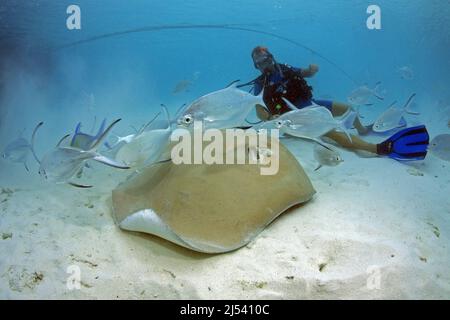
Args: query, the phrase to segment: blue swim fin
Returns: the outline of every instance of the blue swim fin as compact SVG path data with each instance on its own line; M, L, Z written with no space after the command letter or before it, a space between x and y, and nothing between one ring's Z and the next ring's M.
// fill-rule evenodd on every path
M398 132L383 142L377 145L377 153L380 155L386 155L393 159L403 161L423 160L426 155L429 142L429 135L425 126L421 125L414 127L404 129Z

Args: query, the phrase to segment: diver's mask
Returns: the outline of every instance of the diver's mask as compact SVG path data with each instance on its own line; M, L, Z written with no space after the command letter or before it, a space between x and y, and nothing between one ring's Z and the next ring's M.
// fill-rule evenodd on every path
M255 68L256 68L263 72L270 71L274 69L275 63L273 56L270 54L266 53L266 54L259 55L254 57L253 59Z

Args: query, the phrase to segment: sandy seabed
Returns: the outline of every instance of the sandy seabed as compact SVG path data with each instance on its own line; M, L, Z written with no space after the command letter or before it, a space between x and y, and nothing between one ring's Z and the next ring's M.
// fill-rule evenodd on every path
M282 299L450 299L450 164L429 155L425 162L406 165L387 158L362 158L350 152L340 151L345 161L339 166L334 168L324 167L314 173L315 166L308 143L287 139L286 144L297 157L310 177L317 193L312 200L281 215L250 244L236 251L225 254L212 255L196 253L153 236L123 231L115 225L111 210L111 190L129 174L94 164L93 169L86 171L85 178L96 186L85 191L66 185L54 185L43 182L35 173L28 174L18 165L2 163L0 198L0 299ZM80 269L80 289L69 290L71 265Z

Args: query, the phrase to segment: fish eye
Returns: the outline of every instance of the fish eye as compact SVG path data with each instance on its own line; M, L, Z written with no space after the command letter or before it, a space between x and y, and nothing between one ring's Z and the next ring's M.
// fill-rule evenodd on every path
M186 124L190 124L192 121L192 116L190 115L186 115L185 117L184 115L183 122Z
M277 120L276 122L276 126L278 129L282 127L284 123L283 122L282 120Z

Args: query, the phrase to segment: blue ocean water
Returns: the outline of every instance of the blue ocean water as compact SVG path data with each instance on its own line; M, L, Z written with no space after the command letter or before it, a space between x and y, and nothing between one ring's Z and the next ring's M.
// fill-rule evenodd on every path
M430 93L437 99L446 99L450 70L448 56L450 44L449 23L450 4L444 0L422 1L323 1L183 1L77 1L81 11L82 30L70 30L66 29L67 9L72 1L19 1L5 0L0 6L0 23L2 47L2 138L15 118L14 112L31 111L36 116L33 120L50 117L68 124L76 122L86 114L80 102L84 93L95 95L96 115L121 116L150 114L164 102L174 111L180 103L186 103L203 94L219 89L235 79L250 80L258 75L251 62L250 53L253 47L260 44L268 46L279 61L301 67L316 62L320 67L320 73L310 81L316 95L326 95L344 101L351 90L365 83L371 86L379 80L387 90L387 99L403 100L412 92L418 92L418 101ZM305 45L332 61L352 77L356 84L351 81L338 69L320 57L287 41L263 34L236 30L214 29L174 29L124 34L56 50L60 46L96 36L150 26L191 25L238 25L260 31L273 33ZM382 30L370 30L366 27L367 7L375 3L381 8ZM197 71L198 78L187 93L172 95L173 89L180 80L192 78ZM414 81L403 81L396 71L401 66L410 66L414 71ZM18 73L31 76L36 83L27 89L27 79L20 78Z
M182 103L188 103L200 96L223 87L234 80L249 81L259 75L250 58L251 49L258 45L268 46L278 61L305 68L311 63L319 64L320 72L308 81L314 88L315 96L346 102L349 92L364 83L371 87L381 80L385 95L384 101L362 111L370 121L394 100L405 101L413 92L417 93L416 103L422 114L420 122L448 118L450 61L448 57L450 45L450 6L447 0L415 1L338 1L334 0L310 1L279 0L249 1L127 1L77 1L81 14L81 30L67 30L66 21L69 16L66 11L72 1L21 1L3 0L0 6L1 76L0 99L0 142L3 146L25 128L28 136L38 121L46 121L37 143L37 150L57 140L80 121L90 125L94 118L123 118L119 132L126 135L130 124L137 126L157 112L163 102L173 114ZM377 4L381 10L381 30L369 30L366 25L368 5ZM405 66L413 70L414 78L409 80L401 79L398 69ZM177 93L173 89L183 80L187 86ZM222 29L223 24L251 30ZM155 28L138 32L126 32L146 27ZM173 26L199 26L203 27L180 29Z

